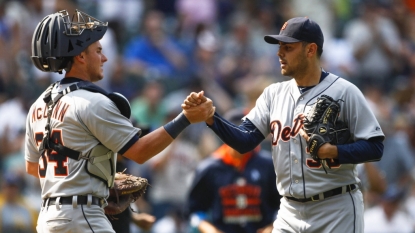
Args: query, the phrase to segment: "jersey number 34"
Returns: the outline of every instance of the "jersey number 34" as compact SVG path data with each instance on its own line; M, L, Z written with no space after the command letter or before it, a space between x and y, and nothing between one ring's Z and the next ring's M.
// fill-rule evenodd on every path
M44 178L46 176L46 172L49 164L53 169L53 173L55 177L64 177L68 175L68 166L67 168L68 161L68 157L64 155L59 154L53 150L45 150L41 157L39 161L39 174L40 178ZM61 130L53 130L51 134L51 138L55 143L63 145L62 134ZM43 132L35 133L35 139L38 146L42 142L43 136Z

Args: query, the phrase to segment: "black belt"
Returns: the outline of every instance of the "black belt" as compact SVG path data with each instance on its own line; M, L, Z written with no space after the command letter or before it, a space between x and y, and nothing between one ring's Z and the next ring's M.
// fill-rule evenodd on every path
M59 202L60 205L72 205L73 196L70 196L66 197L60 197ZM49 198L42 201L42 207L45 207L47 203L49 205L47 206L55 205L58 198ZM88 202L88 196L77 196L77 204L80 205L86 205ZM103 199L93 196L92 197L91 205L96 205L101 206L102 204Z
M324 199L337 195L342 194L343 190L343 187L339 187L325 192L323 194ZM285 196L287 199L295 201L305 203L303 202L315 201L319 201L320 199L320 195L318 194L311 197L303 199L298 199L293 197L287 196ZM349 185L347 185L346 188L345 192L349 192L357 188L357 185L353 184Z

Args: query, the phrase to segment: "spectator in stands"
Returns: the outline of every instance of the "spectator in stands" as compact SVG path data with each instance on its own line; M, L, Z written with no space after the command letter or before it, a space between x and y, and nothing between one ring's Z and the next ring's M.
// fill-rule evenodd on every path
M391 185L382 197L380 203L376 206L366 210L364 216L365 226L364 233L390 233L394 232L405 233L410 233L414 232L414 226L413 222L410 217L410 215L402 210L402 205L405 195L404 189Z
M352 48L354 56L358 65L356 75L358 75L356 84L363 89L367 86L379 85L382 91L387 91L394 73L395 66L394 66L399 50L395 48L400 44L400 39L397 27L387 15L383 14L385 6L381 5L381 1L377 0L367 0L362 2L361 9L362 11L359 17L348 22L344 32L345 37Z
M0 195L0 232L9 233L35 233L36 231L37 212L29 207L32 206L27 202L25 198L22 194L23 188L25 186L23 178L21 174L13 173L8 173L4 176L2 188Z
M161 12L149 10L144 17L142 34L130 40L124 48L124 58L127 65L128 71L150 80L153 79L168 79L179 78L178 74L186 68L187 64L184 53L174 40L166 33L163 27L164 21L164 16Z

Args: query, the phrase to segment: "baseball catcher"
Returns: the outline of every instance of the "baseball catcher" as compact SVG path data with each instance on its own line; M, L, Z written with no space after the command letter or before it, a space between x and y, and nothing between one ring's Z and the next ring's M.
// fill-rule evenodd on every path
M110 190L110 195L107 200L108 204L105 208L105 214L110 216L118 214L122 212L140 197L144 194L148 185L148 180L144 178L134 176L129 174L125 174L123 170L123 172L118 172L115 174L114 185Z
M318 151L321 146L326 143L330 143L334 145L341 144L346 144L350 139L350 132L347 125L342 121L338 120L339 112L340 114L341 108L339 102L340 100L335 101L331 96L323 95L317 99L317 101L307 114L304 120L304 130L308 137L307 146L310 154L313 159L317 161L321 162L317 154Z

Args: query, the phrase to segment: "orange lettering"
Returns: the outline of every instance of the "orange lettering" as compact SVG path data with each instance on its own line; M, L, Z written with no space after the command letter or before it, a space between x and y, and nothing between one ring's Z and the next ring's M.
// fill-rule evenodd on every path
M272 145L274 146L278 145L278 141L281 139L282 141L286 141L290 140L291 137L295 137L299 132L303 126L303 118L304 118L303 114L299 114L293 121L293 125L292 129L290 126L285 126L283 129L281 122L278 120L271 122L270 126L272 137Z
M271 122L271 127L272 141L272 145L276 146L277 145L280 138L281 126L281 122L279 120Z
M295 120L294 118L294 123L293 128L291 132L291 137L295 137L299 132L303 126L303 122L304 116L303 114L299 114L297 118Z
M55 105L52 116L54 119L57 119L58 112L60 108L61 104L61 101L60 101Z
M284 127L284 128L281 133L281 140L286 141L288 141L290 139L291 133L291 128L288 126Z
M69 107L70 106L65 103L64 106L63 105L61 112L60 110L59 119L62 123L63 121L63 119L67 110Z
M45 105L45 106L43 110L43 118L47 118L47 116L48 108L46 104Z

